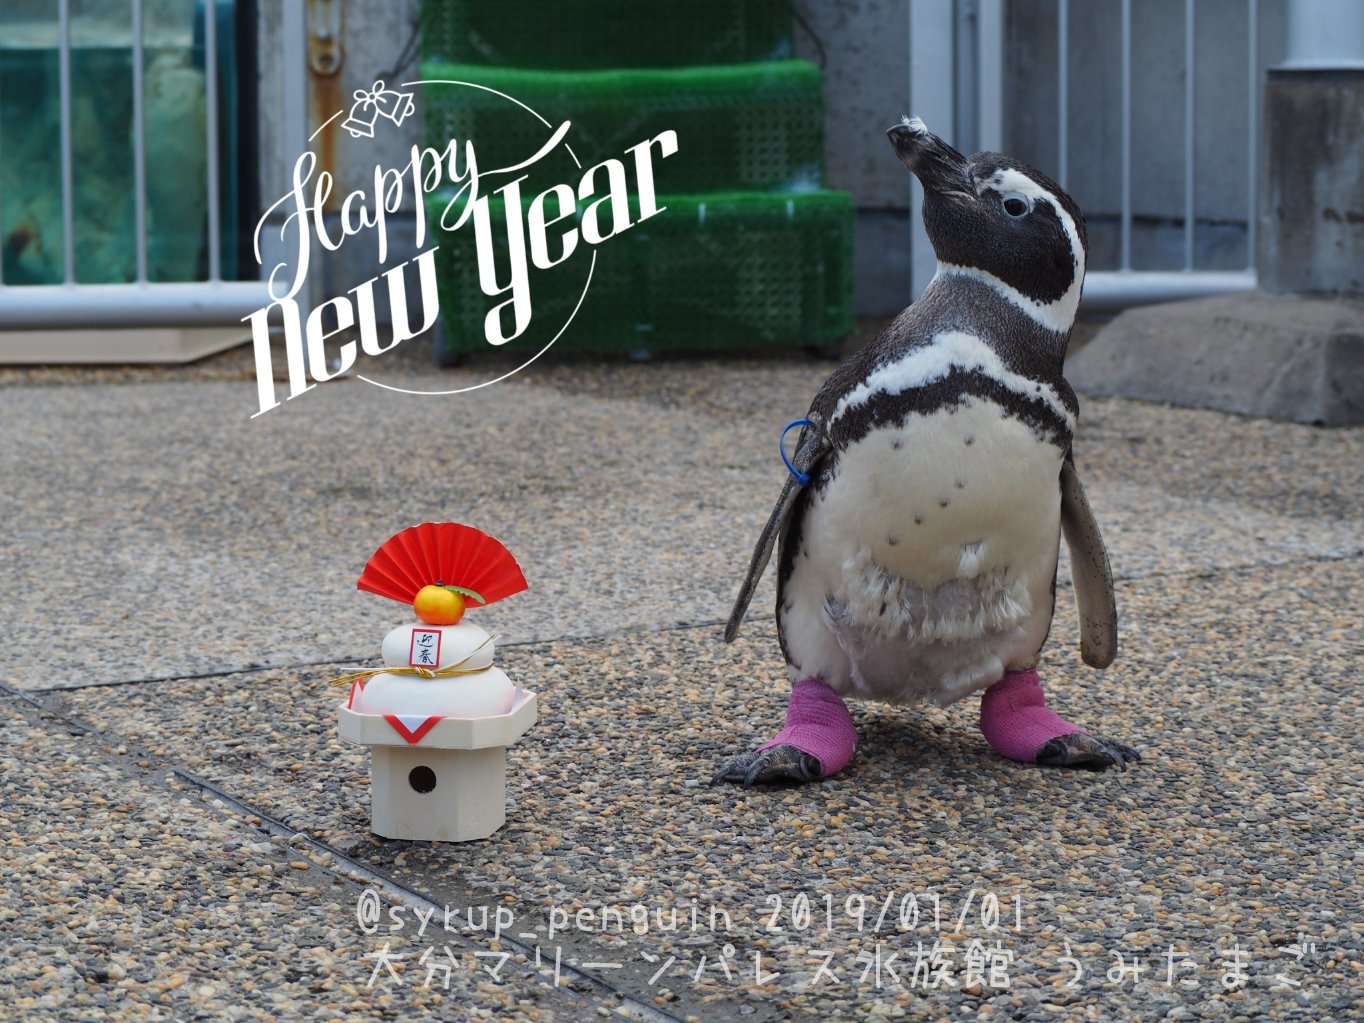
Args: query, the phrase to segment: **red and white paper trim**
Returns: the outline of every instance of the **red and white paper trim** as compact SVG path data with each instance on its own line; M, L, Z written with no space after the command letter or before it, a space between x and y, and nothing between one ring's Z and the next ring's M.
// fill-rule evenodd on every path
M409 745L415 745L438 723L443 719L444 715L435 715L431 716L386 714L384 718L405 740Z

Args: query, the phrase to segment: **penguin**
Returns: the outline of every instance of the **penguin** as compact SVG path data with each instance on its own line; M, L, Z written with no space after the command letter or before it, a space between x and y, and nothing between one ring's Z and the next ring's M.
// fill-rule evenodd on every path
M726 761L711 783L811 782L834 775L850 761L858 739L845 698L945 705L982 692L980 728L990 746L1008 759L1049 766L1123 770L1141 757L1135 749L1067 722L1047 706L1037 667L1052 622L1061 535L1067 540L1081 616L1081 659L1094 668L1108 667L1117 653L1117 613L1107 552L1075 468L1071 445L1080 409L1061 371L1083 286L1088 242L1083 213L1057 183L1023 162L991 151L965 157L913 117L887 130L892 149L923 185L922 221L937 257L937 272L924 292L876 340L840 367L817 392L803 421L783 491L758 542L726 629L726 642L735 639L758 582L777 546L777 628L792 687L785 724L772 740Z

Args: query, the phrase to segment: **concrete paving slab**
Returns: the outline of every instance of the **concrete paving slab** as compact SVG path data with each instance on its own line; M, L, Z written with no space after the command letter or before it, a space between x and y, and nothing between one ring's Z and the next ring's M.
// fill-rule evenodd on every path
M10 393L0 427L6 436L4 518L12 527L1 543L20 604L10 632L16 657L0 676L21 687L176 676L317 659L319 649L338 659L368 656L401 608L353 588L366 559L392 532L424 520L450 518L481 526L506 543L526 567L533 591L477 615L490 630L517 639L598 633L623 628L721 618L736 584L733 570L755 530L731 531L735 515L768 499L747 486L758 444L739 447L732 431L711 429L695 415L619 400L586 401L511 382L454 401L396 396L352 382L309 393L277 417L250 422L241 387L219 384L33 389Z
M1349 683L1361 652L1353 631L1364 586L1364 562L1345 561L1133 580L1122 584L1123 656L1101 674L1078 666L1072 598L1062 590L1048 670L1056 706L1073 719L1142 748L1145 760L1123 775L1029 769L996 756L975 730L975 705L921 710L854 704L863 746L848 771L814 788L748 791L705 784L720 759L769 735L780 722L786 687L770 622L756 622L728 649L712 627L510 647L500 662L541 692L541 721L510 753L508 826L488 841L458 845L382 841L367 834L364 751L340 745L333 726L335 696L318 683L326 670L97 688L54 694L58 708L103 725L154 759L183 764L267 813L448 906L507 906L525 943L589 964L638 1001L659 998L668 1012L694 1019L858 1019L874 1005L881 1017L936 1018L969 1008L982 1019L1087 1019L1098 1005L1112 1018L1347 1019L1364 1007L1364 921L1358 910L1358 697ZM966 975L972 940L1009 960L1007 989ZM909 984L920 940L951 966L936 989ZM1115 950L1152 972L1138 985L1109 980ZM1301 964L1283 950L1302 934L1317 947ZM1162 983L1171 949L1195 965ZM1225 988L1221 978L1239 956L1245 983ZM889 924L872 928L890 895ZM875 970L894 951L890 973Z
M352 380L313 391L252 423L253 382L227 354L201 377L152 372L0 372L0 503L6 657L0 690L0 814L10 835L0 911L15 951L0 961L0 997L35 1018L404 1018L456 1013L499 1019L1006 1019L1178 1018L1343 1020L1364 1017L1364 918L1359 907L1358 613L1364 584L1359 536L1364 430L1324 430L1111 398L1084 399L1077 457L1119 576L1122 655L1106 673L1079 666L1073 595L1063 581L1047 670L1055 705L1073 719L1141 747L1148 759L1125 774L1059 774L1004 762L978 736L973 706L921 710L855 705L863 746L848 771L815 788L750 792L705 785L719 760L773 733L787 692L771 622L770 577L738 645L722 647L718 628L784 472L773 448L780 426L801 414L831 366L810 359L554 364L454 399L398 397ZM523 559L533 590L487 610L482 623L504 637L498 664L542 693L541 722L510 751L509 825L490 840L466 845L384 842L368 834L367 751L340 744L327 676L375 661L380 637L407 612L352 587L367 554L398 527L443 516L484 525ZM439 955L449 935L470 984L440 1003L422 993L419 955ZM110 928L88 939L70 893L109 884ZM369 886L398 911L388 935L358 928L355 909ZM388 938L403 982L378 995L363 984ZM490 936L467 917L502 907L526 930ZM276 958L335 945L308 973L279 969ZM1009 988L966 974L981 956L1008 972ZM1142 957L1142 975L1113 982L1114 951ZM193 910L159 909L154 928L137 922L152 898L173 896ZM453 930L421 930L418 913L455 909ZM208 980L215 940L244 951ZM429 386L432 378L398 361L388 381ZM476 972L504 950L512 954L499 981ZM1221 984L1236 955L1247 963L1243 986ZM936 984L913 981L920 941ZM1284 950L1300 937L1316 946L1300 963ZM438 378L445 387L474 379L469 368ZM278 927L282 905L304 922Z
M1364 430L1326 429L1268 419L1229 415L1162 404L1083 394L1076 448L1078 464L1086 479L1098 483L1125 482L1183 499L1240 502L1252 510L1293 518L1305 517L1357 523L1364 494Z
M254 421L251 388L240 381L8 387L0 411L0 470L11 484L0 496L0 517L10 525L0 544L17 607L5 629L11 653L0 680L31 688L217 673L267 666L370 657L385 629L404 618L396 604L353 590L365 560L387 536L418 521L452 518L483 527L505 542L526 567L532 590L477 614L489 629L514 642L723 620L784 473L774 446L782 425L803 412L829 364L803 360L560 367L452 398L415 398L348 381L321 387ZM1319 431L1109 399L1087 403L1078 444L1081 469L1120 576L1348 555L1359 548L1356 509L1363 498L1359 431ZM390 376L393 385L432 386L419 376ZM772 606L770 579L754 607Z
M395 937L389 944L393 974L374 957L386 943L376 939L382 916L362 927L356 907L377 913L395 905L364 878L346 878L333 858L263 835L258 818L235 816L156 764L129 750L114 732L86 733L10 694L0 700L0 822L6 837L0 852L0 914L6 941L0 961L0 1005L6 1018L33 1020L234 1020L448 1019L463 1006L478 1005L490 1018L528 1021L596 1019L605 1001L546 984L527 961L507 963L496 982L488 974L487 948L448 932L425 942ZM416 962L427 948L438 970L427 984L427 965Z

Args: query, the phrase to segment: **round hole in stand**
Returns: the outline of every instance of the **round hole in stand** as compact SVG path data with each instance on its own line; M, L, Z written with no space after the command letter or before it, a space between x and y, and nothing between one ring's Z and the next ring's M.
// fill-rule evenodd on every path
M436 775L430 767L424 766L417 766L410 771L408 780L411 787L417 793L424 794L433 791L436 786Z

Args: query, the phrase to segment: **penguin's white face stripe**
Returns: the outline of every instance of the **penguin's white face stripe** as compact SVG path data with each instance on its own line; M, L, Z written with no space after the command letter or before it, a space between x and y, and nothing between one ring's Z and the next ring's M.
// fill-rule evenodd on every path
M1078 309L1082 282L1078 277L1062 298L1052 303L1046 303L1029 298L994 275L978 268L939 262L935 271L939 276L953 274L967 276L980 280L1039 325L1049 330L1063 334L1071 329Z
M978 268L942 262L937 265L937 274L961 274L981 280L1039 325L1059 333L1066 333L1073 324L1081 295L1085 266L1085 252L1074 220L1059 201L1047 190L1021 171L1006 168L997 171L979 183L978 190L991 189L1002 193L1016 193L1032 201L1048 203L1065 232L1072 256L1074 275L1072 283L1064 295L1056 301L1048 303L1029 298L994 275Z
M1006 168L999 170L980 183L980 188L988 188L1003 193L1015 192L1034 201L1045 201L1051 206L1066 234L1077 272L1077 283L1083 276L1085 265L1085 251L1074 220L1061 203L1052 193L1021 171Z
M978 371L1025 398L1042 400L1073 432L1076 420L1053 385L1036 381L1008 369L994 349L977 336L961 331L948 331L936 335L929 345L912 350L898 361L879 367L861 384L840 399L830 418L830 423L835 422L851 409L864 404L876 394L897 395L932 383L946 376L955 368L968 372Z

